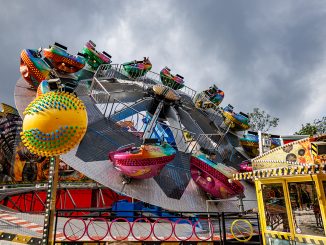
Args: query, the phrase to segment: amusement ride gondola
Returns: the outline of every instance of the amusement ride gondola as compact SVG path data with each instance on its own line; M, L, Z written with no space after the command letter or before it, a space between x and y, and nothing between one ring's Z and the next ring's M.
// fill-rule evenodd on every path
M204 210L206 198L221 199L254 194L251 186L244 188L243 183L228 181L234 170L246 157L237 150L239 143L238 136L231 130L246 130L249 126L244 114L234 114L230 109L218 110L202 107L197 109L195 96L197 92L186 85L181 75L171 75L169 68L163 68L159 74L151 71L152 65L147 57L142 61L127 62L121 65L111 64L111 57L105 53L103 58L96 50L93 42L88 42L80 55L75 56L67 53L67 48L57 43L43 50L44 56L52 62L52 67L59 72L76 75L75 86L70 86L71 81L48 75L31 79L24 62L20 65L23 78L18 81L16 90L25 93L24 99L20 96L14 97L20 114L29 101L35 98L36 92L27 91L27 82L34 81L34 87L39 84L38 93L40 95L55 90L72 92L84 102L88 116L88 128L84 138L76 148L61 157L67 164L94 180L118 192L156 205L179 210ZM210 102L218 105L223 99L224 93L215 86L204 91ZM86 69L85 64L93 68L93 77L77 76ZM219 208L232 209L232 206L220 204ZM43 61L41 51L37 51L37 58ZM213 184L218 190L206 187ZM43 73L41 67L35 74Z

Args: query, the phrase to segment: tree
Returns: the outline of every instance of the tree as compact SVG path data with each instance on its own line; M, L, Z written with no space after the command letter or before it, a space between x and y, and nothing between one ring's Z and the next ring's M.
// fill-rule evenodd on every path
M267 113L263 110L261 110L258 108L254 108L252 113L248 113L249 119L249 124L251 128L251 130L256 131L261 131L264 133L268 132L268 130L272 127L277 127L279 120L279 118L273 117L272 117Z
M295 132L295 134L302 135L310 135L310 136L318 134L325 134L326 132L326 117L322 117L322 119L315 119L313 123L306 123L304 126L303 123L301 129L297 132Z
M320 120L317 119L313 122L316 124L317 130L317 134L326 134L326 118L325 116Z

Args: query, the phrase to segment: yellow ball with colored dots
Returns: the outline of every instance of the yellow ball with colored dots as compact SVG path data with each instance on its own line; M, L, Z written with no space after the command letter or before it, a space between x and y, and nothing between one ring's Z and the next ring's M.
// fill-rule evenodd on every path
M87 128L87 114L86 109L82 101L74 95L66 92L49 92L38 97L32 101L24 111L23 130L21 134L21 137L24 144L31 152L40 156L56 156L68 152L78 144L82 140Z

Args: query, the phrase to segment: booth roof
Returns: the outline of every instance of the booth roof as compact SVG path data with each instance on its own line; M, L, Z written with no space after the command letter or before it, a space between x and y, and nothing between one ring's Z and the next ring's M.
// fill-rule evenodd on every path
M239 173L233 174L233 180L248 180L252 179L269 178L284 176L306 175L317 174L326 174L326 163L318 164L295 164L291 163L294 165L288 167L272 168L268 169L256 170L249 172Z

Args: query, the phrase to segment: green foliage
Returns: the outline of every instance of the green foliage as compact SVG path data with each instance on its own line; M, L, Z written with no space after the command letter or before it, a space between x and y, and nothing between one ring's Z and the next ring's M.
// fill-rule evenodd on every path
M310 135L310 136L318 134L325 134L326 132L326 117L322 117L322 119L315 119L313 123L307 123L304 125L302 125L301 129L297 132L295 132L295 134L302 135Z
M263 110L261 110L258 108L254 108L253 111L254 112L248 113L249 117L249 124L250 126L252 131L257 131L268 132L268 130L272 127L277 127L279 120L279 118L273 117L272 117L267 113Z

